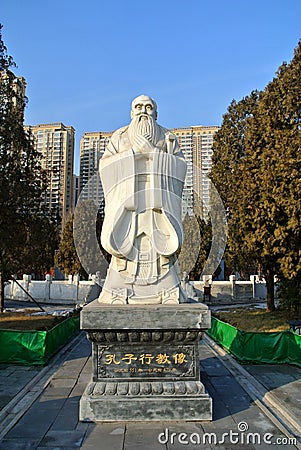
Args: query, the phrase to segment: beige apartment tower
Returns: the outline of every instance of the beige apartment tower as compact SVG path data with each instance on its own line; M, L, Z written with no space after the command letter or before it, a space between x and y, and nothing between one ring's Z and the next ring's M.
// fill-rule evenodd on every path
M12 79L14 76L12 72L10 77L6 70L0 70L0 76L1 84L8 86L9 84L11 89L12 87L13 95L12 102L16 112L18 113L20 123L23 124L24 120L24 112L26 100L26 81L24 77L18 76ZM0 101L6 102L4 98Z
M205 219L208 215L210 204L210 181L208 177L212 166L212 148L214 135L219 130L219 126L191 126L183 128L174 128L173 131L176 136L187 163L187 171L185 183L183 191L183 199L182 212L184 216L187 212L189 215L196 214Z
M62 228L73 208L73 181L74 159L74 143L75 131L72 126L66 126L60 122L55 123L41 124L29 127L33 135L35 148L42 154L42 167L48 172L48 187L43 199L44 205L47 211L54 220L61 221Z
M80 141L80 184L81 200L93 200L95 204L99 209L102 216L104 212L104 196L98 170L99 159L102 157L106 147L113 133L114 132L85 132Z

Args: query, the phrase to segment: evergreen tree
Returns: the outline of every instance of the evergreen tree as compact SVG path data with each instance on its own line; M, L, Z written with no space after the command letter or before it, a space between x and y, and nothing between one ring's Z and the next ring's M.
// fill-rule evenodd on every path
M213 166L210 175L210 177L220 196L226 209L228 225L228 238L227 245L224 257L226 266L230 273L237 271L245 270L251 265L253 265L254 257L253 253L248 251L244 245L244 236L240 227L240 212L239 208L244 197L241 184L242 180L241 165L246 153L245 134L251 118L252 118L259 98L259 92L253 91L250 95L237 102L234 99L229 106L227 112L223 118L223 122L221 127L214 137L212 162ZM248 205L249 199L248 194L246 198Z
M246 243L250 249L254 249L261 257L262 270L267 282L269 308L273 309L274 275L284 280L293 281L294 286L300 286L301 274L301 163L301 129L301 40L295 51L293 59L289 64L285 63L280 67L274 80L268 84L261 96L253 119L246 134L246 141L249 152L244 165L253 185L253 202L257 204L252 210L253 226L247 239ZM301 301L301 293L299 289L299 298ZM289 287L290 283L282 283ZM251 185L250 181L247 186Z
M19 258L21 264L21 271L20 276L24 273L33 273L38 279L42 279L46 271L49 271L54 265L54 261L55 253L58 247L59 241L59 234L58 227L47 218L49 217L41 217L37 215L29 216L24 226L24 240Z
M105 278L108 265L111 257L102 247L100 241L101 231L103 222L100 216L99 211L93 200L84 200L80 198L74 214L67 223L63 231L62 238L59 246L59 250L56 256L56 263L61 270L68 274L80 273L85 278L90 274L94 274L99 271L101 277Z
M261 269L265 277L267 285L267 310L274 310L274 275L290 280L295 279L300 286L301 267L300 254L300 226L301 208L300 197L301 191L300 178L301 168L300 149L301 84L300 43L290 64L284 63L279 69L275 78L261 94L253 93L238 103L232 102L224 119L223 124L215 139L213 165L211 176L224 201L228 211L229 235L227 254L234 263L240 267L254 259Z
M4 305L4 284L9 278L12 273L21 272L24 266L22 258L25 254L26 243L30 242L29 236L33 233L29 231L32 224L43 217L40 200L46 181L45 173L41 166L41 154L34 149L30 134L24 130L23 124L26 99L11 68L15 67L12 57L8 56L6 47L2 39L2 25L0 25L0 310L3 311Z
M66 224L63 230L62 236L58 251L56 254L55 259L56 264L61 271L68 275L80 274L82 276L86 277L87 275L85 271L82 266L77 254L74 243L73 232L73 223L74 219L73 214L66 223Z

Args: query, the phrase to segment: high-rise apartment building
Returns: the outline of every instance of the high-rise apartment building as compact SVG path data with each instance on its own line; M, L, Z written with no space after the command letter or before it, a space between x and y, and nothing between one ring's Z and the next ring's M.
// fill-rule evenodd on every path
M212 148L214 135L218 130L219 126L190 126L192 127L178 128L173 129L174 134L176 135L186 160L187 164L187 171L183 194L183 215L196 213L202 217L206 217L209 209L210 193L210 182L208 175L212 166Z
M13 72L9 76L6 70L0 70L0 77L1 85L3 82L3 87L6 86L13 90L13 95L12 102L15 110L18 114L20 122L23 124L24 118L24 112L26 97L26 81L24 77L20 76L14 77ZM0 100L5 102L5 89L1 92L4 97Z
M187 212L191 216L194 212L194 163L195 159L193 153L194 146L193 139L194 139L193 132L191 126L186 128L176 128L172 130L177 137L181 149L184 155L187 165L186 177L185 180L182 197L182 214L184 217Z
M214 134L218 131L219 126L192 126L183 128L175 128L171 130L177 137L178 141L187 163L187 172L183 192L182 214L197 214L203 217L207 217L209 207L210 185L210 181L208 177L212 164L212 147ZM98 171L98 163L103 154L107 144L113 132L92 132L84 134L80 142L80 181L81 195L83 199L93 199L103 213L103 193Z
M22 121L23 119L24 110L26 98L26 81L24 77L20 76L19 76L14 79L13 84L13 89L16 95L15 96L13 100L14 105L20 112L20 117Z
M99 176L98 166L99 160L103 155L107 144L113 132L85 132L80 141L80 183L81 199L84 200L91 199L99 207L101 215L103 214L104 202L104 196Z
M58 122L59 123L40 124L33 126L29 126L34 139L35 148L42 154L42 167L47 170L48 178L48 187L43 199L44 205L53 219L60 219L63 227L73 206L73 182L74 160L74 143L75 131L72 126L66 126L62 123Z

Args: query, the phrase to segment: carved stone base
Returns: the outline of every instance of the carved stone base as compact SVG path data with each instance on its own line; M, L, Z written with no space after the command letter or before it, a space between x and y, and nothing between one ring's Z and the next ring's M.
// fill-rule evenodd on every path
M87 387L82 397L80 407L80 420L97 422L118 421L202 421L212 419L212 402L208 395L204 391L204 387L202 383L196 381L182 382L183 381L175 382L110 382L106 383L98 382L90 383Z
M96 301L83 309L81 317L81 327L87 331L88 338L92 341L93 357L93 367L92 380L88 385L80 401L80 421L128 421L163 420L168 421L192 421L212 420L212 402L200 380L200 375L198 345L202 330L210 328L210 313L207 307L201 304L185 304L173 306L129 305L101 305Z

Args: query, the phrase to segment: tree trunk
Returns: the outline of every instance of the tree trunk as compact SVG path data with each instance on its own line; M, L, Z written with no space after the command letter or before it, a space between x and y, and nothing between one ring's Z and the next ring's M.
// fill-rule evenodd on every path
M273 271L268 269L265 274L266 285L267 291L267 311L270 312L275 310L274 293L274 275L275 275Z
M4 272L0 271L0 313L3 313L4 309L4 278L3 273Z

